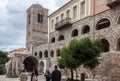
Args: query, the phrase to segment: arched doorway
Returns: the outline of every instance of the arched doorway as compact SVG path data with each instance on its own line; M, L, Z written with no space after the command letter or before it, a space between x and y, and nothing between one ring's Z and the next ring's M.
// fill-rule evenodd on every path
M42 60L39 64L40 68L39 66L39 71L40 73L44 73L44 62Z
M101 48L102 52L109 52L109 44L108 40L104 39L101 39L102 45L101 43Z
M73 37L78 36L78 31L79 30L75 29L72 31L72 35L71 36Z
M38 59L36 57L32 56L29 56L25 58L23 62L24 66L24 69L26 69L26 71L31 72L35 69L38 69Z

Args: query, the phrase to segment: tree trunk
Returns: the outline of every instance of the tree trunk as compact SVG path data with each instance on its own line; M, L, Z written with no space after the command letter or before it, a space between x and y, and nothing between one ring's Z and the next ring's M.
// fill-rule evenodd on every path
M70 69L71 73L71 80L73 81L74 74L73 73L73 69L72 68Z
M78 76L77 69L77 67L75 70L76 76L76 81Z

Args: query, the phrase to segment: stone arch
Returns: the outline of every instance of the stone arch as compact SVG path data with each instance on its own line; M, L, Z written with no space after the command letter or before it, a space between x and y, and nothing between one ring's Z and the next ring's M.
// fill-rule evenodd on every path
M99 20L96 25L96 30L98 30L110 27L111 24L109 19L107 18L103 18Z
M45 65L43 61L40 61L39 66L39 71L40 73L44 73L44 69Z
M51 43L54 43L55 41L55 37L51 38Z
M49 51L45 50L44 55L45 58L49 57L48 56L48 52Z
M86 26L83 26L81 33L82 34L89 33L90 32L90 28L89 25L84 25Z
M109 49L110 45L108 41L109 40L107 40L103 38L102 40L101 38L101 44L102 42L101 47L101 51L104 52L109 52Z
M55 51L51 50L51 57L54 57L54 52Z
M39 53L39 57L42 58L43 57L42 52L41 50Z
M72 32L71 38L72 37L78 36L78 30L76 29L75 28Z
M34 70L32 69L37 69L38 67L38 59L36 57L32 56L29 56L25 58L23 62L24 66L24 67L28 72L32 72Z
M56 54L57 57L60 57L60 49L57 49Z
M62 35L60 35L58 39L58 41L64 40L64 36Z
M120 38L118 38L117 41L117 51L120 51Z

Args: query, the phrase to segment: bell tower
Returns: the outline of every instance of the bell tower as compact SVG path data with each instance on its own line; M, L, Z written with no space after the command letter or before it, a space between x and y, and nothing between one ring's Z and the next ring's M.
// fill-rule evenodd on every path
M26 46L27 52L28 54L32 54L34 53L34 49L35 47L45 43L47 43L48 35L47 37L48 33L48 17L47 19L48 13L48 9L44 8L39 4L37 3L38 4L34 4L28 8L26 12L27 14L27 21L26 36Z

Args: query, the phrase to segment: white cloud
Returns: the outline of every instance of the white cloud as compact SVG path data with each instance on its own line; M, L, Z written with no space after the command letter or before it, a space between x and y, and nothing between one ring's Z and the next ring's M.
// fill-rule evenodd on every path
M16 49L20 47L25 47L26 39L26 9L30 7L33 4L37 3L38 0L0 0L0 11L1 9L0 18L0 50L11 50ZM51 13L60 7L60 6L69 1L70 0L39 0L39 4L40 4L44 7L48 9L49 9L49 14Z

